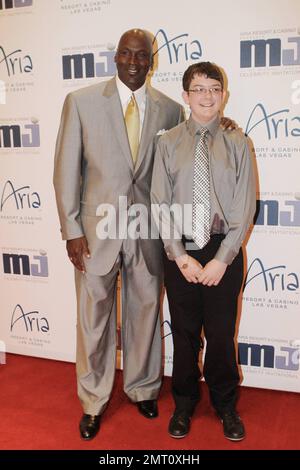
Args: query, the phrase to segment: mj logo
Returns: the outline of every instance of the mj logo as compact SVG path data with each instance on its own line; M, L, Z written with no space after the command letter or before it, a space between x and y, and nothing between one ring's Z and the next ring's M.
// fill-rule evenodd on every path
M33 2L33 0L0 0L0 10L7 9L18 8L32 6Z
M76 54L70 55L64 55L62 58L63 80L76 79L113 76L116 72L116 68L114 60L115 51L104 51L98 53L99 58L95 58L93 53Z
M254 60L254 67L267 67L267 50L269 61L268 59L269 66L292 65L300 65L300 36L296 37L291 37L286 40L294 46L293 48L286 49L282 47L282 43L280 38L276 38L265 40L262 39L258 40L249 40L241 41L240 46L240 64L241 68L248 68L253 66L253 58Z
M30 124L26 124L0 125L0 147L8 148L33 147L40 147L40 132L39 123L33 122Z

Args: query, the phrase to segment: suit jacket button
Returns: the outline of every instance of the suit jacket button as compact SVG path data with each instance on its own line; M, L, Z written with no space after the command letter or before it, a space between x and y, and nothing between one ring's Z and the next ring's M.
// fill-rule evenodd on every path
M133 186L136 182L136 180L134 178L132 181Z

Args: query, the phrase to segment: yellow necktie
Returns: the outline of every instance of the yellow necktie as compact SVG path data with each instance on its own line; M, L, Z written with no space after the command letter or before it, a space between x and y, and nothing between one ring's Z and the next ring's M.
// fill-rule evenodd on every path
M137 159L139 143L140 124L139 111L137 103L133 93L131 98L126 110L125 117L125 121L127 129L129 143L130 145L133 163L135 164Z

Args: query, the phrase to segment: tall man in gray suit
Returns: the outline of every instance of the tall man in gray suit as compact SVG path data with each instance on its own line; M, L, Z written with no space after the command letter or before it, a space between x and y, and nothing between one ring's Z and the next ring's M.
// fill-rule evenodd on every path
M86 440L92 439L98 432L100 425L100 417L106 406L112 390L115 372L116 352L116 316L115 305L117 277L120 270L122 278L122 336L124 391L133 403L137 403L139 412L149 419L158 416L156 401L161 383L161 344L159 314L159 304L162 282L162 246L159 239L132 239L121 236L103 239L96 235L97 227L105 213L100 204L108 204L115 209L116 219L120 217L119 197L127 198L127 207L139 203L150 209L150 188L153 164L155 135L161 130L173 128L184 119L183 107L144 82L153 62L151 38L144 30L134 29L122 34L115 57L118 72L116 78L72 92L67 96L64 104L56 148L54 178L54 183L63 239L67 241L67 250L69 258L74 265L78 308L77 333L77 356L76 365L79 397L84 411L80 424L80 436ZM133 151L130 131L125 122L130 101L138 111L138 151Z

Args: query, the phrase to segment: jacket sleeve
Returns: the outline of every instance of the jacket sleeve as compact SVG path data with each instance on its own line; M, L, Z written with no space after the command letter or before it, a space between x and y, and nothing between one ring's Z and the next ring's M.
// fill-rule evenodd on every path
M80 119L74 95L69 93L65 100L62 112L61 121L57 138L55 153L54 170L53 180L55 191L58 211L61 227L62 239L67 240L77 238L84 235L80 217L81 170L82 162L82 132Z

